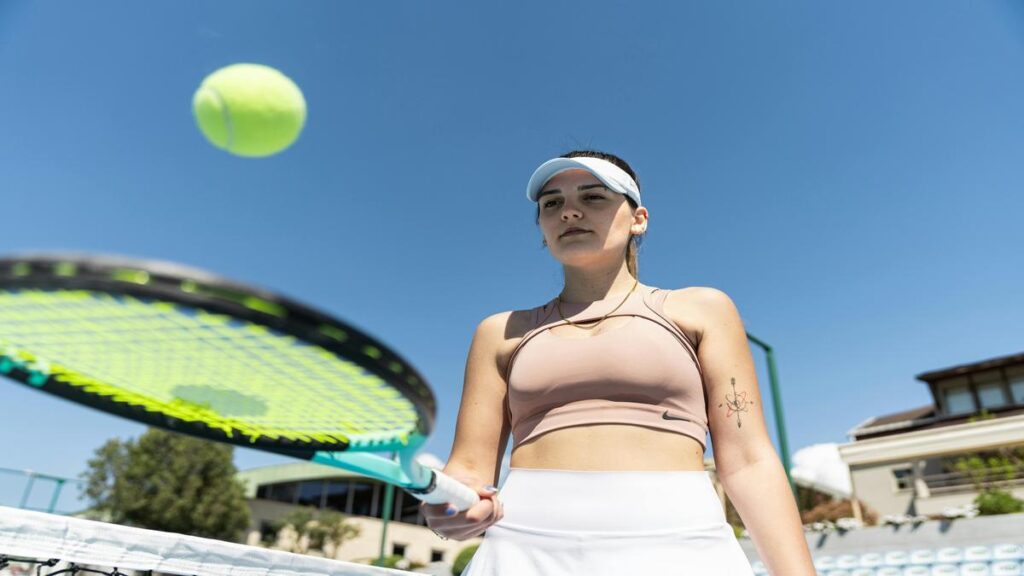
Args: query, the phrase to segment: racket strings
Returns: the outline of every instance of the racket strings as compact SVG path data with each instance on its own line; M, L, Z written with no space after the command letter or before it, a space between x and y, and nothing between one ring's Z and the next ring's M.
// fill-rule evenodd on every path
M417 418L416 409L403 395L379 377L325 349L259 325L181 305L84 291L20 291L0 292L0 347L7 349L6 356L19 356L58 376L58 380L109 400L155 410L189 422L199 421L229 433L301 440L348 442L361 435L377 436L402 435L414 429Z

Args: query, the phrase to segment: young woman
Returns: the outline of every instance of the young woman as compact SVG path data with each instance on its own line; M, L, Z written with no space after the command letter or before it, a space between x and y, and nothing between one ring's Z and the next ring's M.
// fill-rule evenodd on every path
M665 290L638 282L637 246L648 225L649 213L642 205L636 175L626 162L611 154L578 150L540 165L528 182L527 197L537 204L537 220L549 251L564 267L564 286L559 295L540 307L491 315L477 326L470 349L454 444L444 472L478 489L482 501L467 510L449 515L447 505L420 505L430 527L442 537L464 540L487 532L463 576L594 575L612 574L714 576L749 575L753 572L728 523L703 461L706 435L711 434L718 478L743 519L771 575L799 576L815 574L793 496L766 430L752 357L738 312L727 294L707 286ZM495 488L509 433L513 439L510 469L499 498Z

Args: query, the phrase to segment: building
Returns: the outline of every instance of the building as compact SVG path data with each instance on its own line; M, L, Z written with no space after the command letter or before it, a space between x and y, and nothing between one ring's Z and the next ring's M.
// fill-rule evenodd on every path
M345 542L335 555L336 560L363 561L379 557L387 484L342 469L304 462L263 467L240 472L238 477L246 487L246 495L252 514L248 544L255 545L267 536L273 521L303 507L337 511L348 515L347 521L359 527L361 535ZM393 489L392 513L387 524L386 555L397 554L424 564L441 561L451 564L461 549L480 541L480 538L463 541L442 540L429 529L419 510L420 501L398 488Z
M939 514L951 507L960 507L972 502L980 488L991 487L1009 491L1019 498L1024 498L1024 467L980 474L954 470L953 463L958 459L978 452L1024 447L1024 357L1023 353L921 373L916 378L928 386L933 403L915 408L871 418L848 431L850 442L839 447L841 457L850 468L855 513L860 517L860 501L882 515L922 515Z

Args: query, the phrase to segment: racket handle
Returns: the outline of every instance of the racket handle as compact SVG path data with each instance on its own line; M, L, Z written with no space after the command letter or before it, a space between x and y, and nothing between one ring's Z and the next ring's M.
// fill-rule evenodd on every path
M479 502L480 498L477 492L471 488L438 470L431 470L433 477L431 484L423 493L409 492L422 501L431 504L449 503L459 511L467 509Z

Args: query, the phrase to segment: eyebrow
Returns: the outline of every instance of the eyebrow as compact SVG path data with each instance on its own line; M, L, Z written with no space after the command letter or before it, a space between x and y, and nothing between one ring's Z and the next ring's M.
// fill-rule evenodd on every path
M592 184L584 184L577 187L577 190L581 192L587 190L595 188L607 188L606 184L600 183L596 183ZM538 194L538 202L543 196L557 193L561 193L561 189L557 188L551 188L553 189L544 190Z

